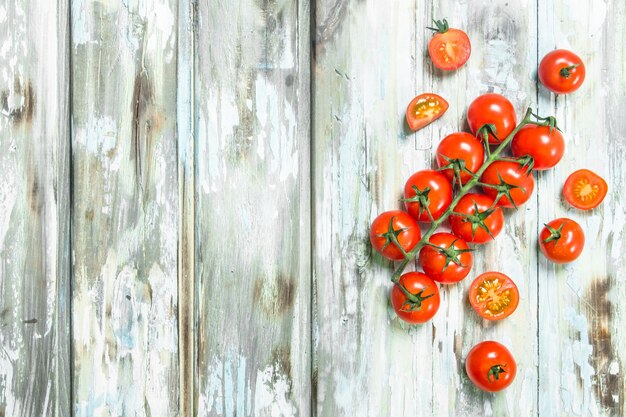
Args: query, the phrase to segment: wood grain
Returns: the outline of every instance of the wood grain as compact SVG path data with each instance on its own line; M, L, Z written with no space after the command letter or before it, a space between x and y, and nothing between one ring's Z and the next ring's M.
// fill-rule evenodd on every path
M67 2L35 1L0 1L0 148L0 416L70 416L70 391L69 296L70 278L69 237L69 183L70 155L68 82L69 78L69 14Z
M170 0L150 0L135 2L77 0L72 3L72 148L73 174L72 240L74 260L74 276L72 321L73 337L73 411L75 416L173 416L178 414L179 380L177 318L177 265L178 199L176 129L177 89L177 2Z

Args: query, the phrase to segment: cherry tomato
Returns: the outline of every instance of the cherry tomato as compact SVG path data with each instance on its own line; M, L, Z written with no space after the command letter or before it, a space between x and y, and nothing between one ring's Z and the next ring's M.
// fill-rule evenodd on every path
M453 190L450 181L440 172L432 170L424 170L414 173L407 181L404 188L404 199L406 210L412 217L421 222L430 222L431 220L428 210L429 210L434 220L440 218L449 206L453 198Z
M449 106L447 101L437 94L430 93L427 93L416 96L407 107L406 116L407 123L412 131L417 131L441 117L447 110Z
M452 182L460 178L462 184L466 183L472 178L472 174L477 172L484 162L484 148L481 142L469 133L463 132L457 132L446 136L440 143L437 149L437 162L439 169L450 165L450 168L442 171Z
M486 272L477 277L471 284L469 292L469 300L471 305L478 314L485 319L490 320L500 320L505 318L512 314L517 308L519 301L519 293L516 285L513 280L504 274L497 272Z
M533 168L536 170L545 170L554 167L561 159L565 150L565 142L562 134L558 129L547 126L541 126L532 124L522 127L512 140L511 148L513 155L517 157L532 156L534 163Z
M582 84L585 78L586 70L581 58L572 52L567 50L559 49L548 53L542 60L539 66L538 73L539 81L549 90L558 94L568 94L578 89Z
M470 272L473 262L473 258L471 250L465 241L450 233L434 233L429 240L429 245L424 246L421 250L419 256L419 262L426 274L434 280L445 284L458 282L465 278Z
M403 260L404 256L400 247L404 249L405 252L409 252L419 241L421 237L421 232L418 224L411 216L404 212L399 210L394 210L381 213L373 222L370 229L370 241L375 250L381 254L385 258L396 261Z
M435 67L444 70L455 70L463 66L468 60L471 54L471 43L466 33L461 30L449 27L447 20L443 18L443 21L434 21L436 28L428 28L435 31L435 32L429 43L428 47L429 53Z
M513 104L502 95L494 93L488 93L477 97L470 105L467 112L467 118L469 126L472 132L481 139L484 137L478 132L484 125L494 125L497 137L489 132L489 144L498 144L503 140L515 129L517 122L515 110Z
M604 199L608 191L608 186L606 182L603 178L591 171L586 169L581 169L571 174L567 179L563 188L563 194L568 203L574 207L583 210L589 210L598 206Z
M566 218L558 218L546 224L540 234L539 241L540 249L547 259L555 263L560 264L568 263L573 261L579 257L584 247L585 239L584 232L578 223L573 220Z
M497 204L502 207L509 208L517 207L527 202L530 198L534 189L534 178L531 172L527 172L527 168L516 162L506 161L495 161L482 173L481 182L489 185L483 185L482 188L485 194L494 199L498 198Z
M449 221L452 232L469 243L484 243L494 238L501 232L504 222L504 216L501 208L494 206L494 199L483 194L469 193L462 197L454 208L454 213L460 213L450 215Z
M420 272L409 272L401 275L398 285L394 285L391 291L391 303L398 317L407 322L413 324L418 324L423 323L429 320L435 315L439 308L440 304L440 297L439 290L435 282L425 274ZM411 295L410 298L400 287L404 287Z
M504 389L512 383L516 375L517 367L515 360L509 350L503 345L494 341L484 341L476 345L471 349L466 358L466 371L470 380L480 389L489 392L496 392Z

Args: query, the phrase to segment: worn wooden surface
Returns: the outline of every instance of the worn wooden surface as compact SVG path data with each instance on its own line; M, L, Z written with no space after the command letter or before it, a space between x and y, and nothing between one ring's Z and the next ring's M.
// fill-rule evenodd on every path
M626 238L626 214L620 199L626 180L625 158L626 56L626 3L622 0L420 1L262 0L62 0L57 2L1 0L0 13L0 415L13 416L533 416L625 416L626 311L621 252ZM497 241L477 250L475 268L465 282L442 289L442 307L432 323L413 328L398 321L388 304L390 264L371 252L367 238L369 222L381 211L397 207L403 183L412 172L432 166L435 146L444 135L465 128L465 108L474 97L490 90L509 96L520 114L529 106L556 116L568 142L564 160L556 169L537 175L537 194L522 210L507 213L506 228ZM464 377L464 356L476 342L492 338L507 344L519 362L518 379L506 392L482 394ZM481 322L465 301L470 279L486 270L501 270L515 279L522 295L517 313L499 324ZM569 266L551 266L538 252L536 237L543 223L564 214L578 220L586 231L587 245L580 260ZM575 50L587 64L587 78L581 90L569 97L555 96L536 83L536 67L543 55L557 46ZM456 73L434 70L426 52L431 18L444 18L467 31L474 45L469 63ZM583 214L562 203L559 192L568 173L586 166L607 178L611 192L599 209ZM415 94L430 91L444 95L451 105L446 116L413 135L403 123L405 106Z

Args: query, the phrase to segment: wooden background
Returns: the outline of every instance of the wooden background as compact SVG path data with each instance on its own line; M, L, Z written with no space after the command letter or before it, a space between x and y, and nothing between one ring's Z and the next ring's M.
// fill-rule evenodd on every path
M623 254L626 243L626 212L621 200L626 182L626 0L419 0L385 1L363 0L0 0L0 416L185 416L625 416L626 288ZM537 175L537 194L521 211L508 213L505 234L477 252L474 270L465 282L442 289L442 307L432 323L410 328L397 320L387 302L391 265L372 253L367 239L369 222L381 211L397 207L404 180L413 172L433 165L433 149L444 135L465 128L464 113L471 99L490 90L506 95L521 113L529 106L557 117L567 139L566 155L557 169ZM484 394L472 386L463 372L464 356L476 342L495 338L510 347L520 366L516 382L502 394ZM499 324L480 321L466 302L466 288L475 275L488 270L501 270L515 279L522 294L517 313ZM582 257L572 265L554 267L538 254L537 235L542 224L565 214L583 224L588 241ZM575 95L555 97L536 83L536 66L543 55L558 46L576 51L587 64L587 80ZM469 63L456 73L434 70L426 52L431 18L444 18L468 32L474 46ZM606 177L611 191L600 208L586 214L571 209L561 202L560 189L568 173L585 166ZM448 99L451 108L442 119L413 135L404 128L404 109L412 97L420 92L436 92Z

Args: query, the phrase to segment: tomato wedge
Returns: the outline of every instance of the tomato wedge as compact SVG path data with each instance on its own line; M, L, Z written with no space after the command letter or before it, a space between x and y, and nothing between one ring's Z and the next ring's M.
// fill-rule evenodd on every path
M488 320L500 320L505 318L512 314L518 306L519 300L519 293L516 285L513 280L504 274L497 272L487 272L477 277L472 283L469 292L469 300L471 305L480 316Z
M406 110L406 119L408 125L412 131L417 131L441 117L447 110L449 106L447 101L437 94L431 93L425 93L417 96L411 101Z
M589 210L598 206L604 199L608 191L608 186L606 182L603 178L591 171L586 169L581 169L571 174L567 179L563 188L563 194L568 203L574 207L583 210Z
M464 65L468 60L471 54L471 44L469 38L465 32L459 29L450 28L446 19L442 21L434 20L436 27L428 27L435 32L428 45L429 54L435 66L440 69L449 71L458 69Z

